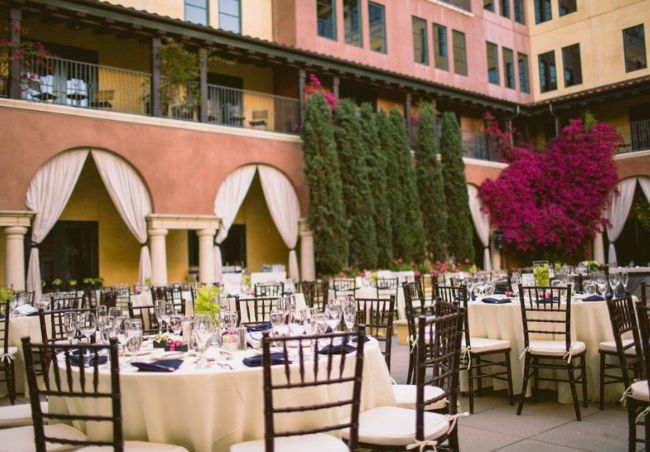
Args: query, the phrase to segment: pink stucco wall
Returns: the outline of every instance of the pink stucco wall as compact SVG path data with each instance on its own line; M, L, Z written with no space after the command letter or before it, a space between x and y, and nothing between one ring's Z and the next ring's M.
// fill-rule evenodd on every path
M515 52L515 65L517 51L530 56L526 26L491 12L483 11L483 0L472 0L472 17L428 0L373 0L385 6L388 54L383 54L369 50L368 9L368 0L361 0L363 48L345 44L344 37L342 0L337 0L337 41L317 36L316 1L308 0L295 2L291 0L278 0L278 9L287 15L292 6L295 16L293 21L283 19L281 28L276 28L274 39L298 47L372 66L515 102L526 103L533 99L530 95L504 87L501 48L506 46ZM417 16L427 20L429 46L429 65L415 64L413 56L411 16ZM446 26L448 34L449 71L436 69L433 62L433 39L432 26L434 22ZM452 28L465 33L467 50L468 76L456 75L453 71ZM487 78L486 40L499 44L499 55L501 86L489 84Z

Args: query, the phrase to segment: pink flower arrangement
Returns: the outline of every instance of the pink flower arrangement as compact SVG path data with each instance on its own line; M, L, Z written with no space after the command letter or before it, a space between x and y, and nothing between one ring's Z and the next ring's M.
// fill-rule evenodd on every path
M310 73L308 78L308 82L305 86L304 90L306 95L305 97L305 101L308 101L309 97L314 94L319 93L323 93L325 100L329 107L332 111L336 110L338 103L338 98L329 90L323 87L321 82L318 78L314 73Z
M612 156L621 138L609 124L599 122L591 124L579 119L571 120L558 137L549 142L544 150L537 150L530 146L513 146L512 132L502 132L496 123L488 118L488 132L497 137L502 154L511 163L496 180L488 180L480 186L479 195L494 227L503 229L505 245L522 252L535 252L553 256L568 256L579 250L588 239L592 239L600 226L607 222L603 217L603 210L607 204L607 196L613 190L618 179Z
M169 349L169 351L174 351L178 348L180 348L183 344L181 340L176 340L171 338L167 338L166 344Z

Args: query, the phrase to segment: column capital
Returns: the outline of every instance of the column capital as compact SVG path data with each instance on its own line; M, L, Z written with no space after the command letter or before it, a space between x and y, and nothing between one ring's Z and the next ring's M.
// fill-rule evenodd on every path
M216 233L216 229L201 229L196 232L198 237L206 237L204 236L214 237Z
M299 234L301 237L306 236L313 236L313 232L311 231L309 227L308 220L305 218L300 218L298 222L299 230Z
M150 237L164 237L168 234L168 230L169 229L159 228L148 229L148 233Z
M27 227L19 226L9 226L4 228L4 232L6 236L23 236L27 233L28 229Z

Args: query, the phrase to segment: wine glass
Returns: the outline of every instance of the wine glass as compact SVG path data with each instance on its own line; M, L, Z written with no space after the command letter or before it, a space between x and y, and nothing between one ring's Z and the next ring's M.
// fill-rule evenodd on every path
M140 349L142 345L143 341L143 331L142 322L138 319L125 320L125 334L126 352L131 355L136 354Z
M207 315L199 315L195 317L192 330L195 343L197 350L199 353L199 362L196 367L203 367L207 362L205 355L206 348L212 337L213 333L213 323L211 317Z
M180 314L175 313L169 316L169 325L174 334L179 338L182 330L182 322L184 318L184 316Z
M596 276L595 280L599 293L603 296L605 296L607 291L608 284L607 279L603 273L598 273Z
M166 326L166 330L169 331L170 327L170 317L176 313L175 307L173 303L171 302L164 302L161 307L161 317L163 321L164 321Z
M166 303L166 301L161 301L155 306L154 311L154 312L158 325L158 335L162 337L163 326L164 312L166 308L164 306Z
M617 273L619 272L614 273L610 270L609 277L609 282L611 289L613 293L616 293L616 289L617 289L620 283L621 279L620 273Z
M90 343L90 338L97 330L97 325L96 316L94 312L81 312L78 317L78 327L81 334L87 339L88 343Z
M325 311L327 325L331 328L333 333L341 322L341 306L333 305L328 303L326 306Z
M344 322L348 331L351 332L353 331L353 328L356 322L357 307L356 302L349 302L344 305L343 310L343 316Z
M476 288L476 278L472 277L473 276L469 276L466 280L466 285L468 293L468 296L470 297L470 301L472 299L474 292Z
M597 286L594 280L584 280L583 283L583 287L586 294L588 296L594 295L596 292Z
M237 322L238 318L237 313L229 310L223 310L225 311L220 311L221 319L224 330L232 330L237 326Z
M521 274L517 272L513 272L511 275L511 288L513 292L515 298L519 298L519 288L521 284Z
M619 275L620 275L620 282L623 286L625 291L627 291L628 282L629 280L629 276L627 272L625 271L621 271Z
M106 315L102 316L97 316L97 323L98 329L101 334L101 339L103 343L107 343L110 335L110 331L114 328L114 323L115 319L111 316Z
M303 334L305 330L304 321L304 310L293 310L289 316L289 323L288 327L291 336L298 336Z
M64 333L65 333L70 345L72 345L75 336L77 331L77 317L75 312L69 312L64 314L62 320Z
M277 308L272 310L270 314L270 318L272 326L272 335L277 336L284 335L287 331L287 327L285 323L286 317L286 311Z
M108 314L108 309L106 305L98 305L97 308L97 316L98 318L107 316Z
M486 281L483 286L483 291L484 295L489 296L493 295L495 290L495 283L491 281Z

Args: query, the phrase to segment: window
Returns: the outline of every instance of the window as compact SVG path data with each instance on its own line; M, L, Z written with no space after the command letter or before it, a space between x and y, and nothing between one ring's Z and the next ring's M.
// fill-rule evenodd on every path
M559 16L563 16L577 11L577 0L559 0Z
M318 36L336 40L336 23L335 0L316 0L317 12L317 20Z
M524 0L514 0L514 17L516 21L522 24L525 24L525 6Z
M515 83L514 60L514 55L512 50L507 48L502 48L503 56L503 62L505 85L508 88L515 89Z
M538 24L552 19L552 13L551 0L534 0L535 14L535 18L536 24Z
M467 65L466 48L465 34L462 32L453 29L452 33L454 58L454 70L456 74L466 76L468 73Z
M500 82L498 60L498 49L497 45L493 43L488 42L486 43L487 55L488 79L490 83L498 85Z
M236 33L241 33L240 12L240 0L219 0L219 27L224 30L230 31Z
M368 5L369 29L370 39L370 48L374 51L383 53L387 53L386 38L385 15L384 6L380 4L369 2Z
M568 87L581 84L582 82L580 47L579 43L566 47L562 48L562 56L564 80L564 86Z
M647 68L647 62L644 31L644 25L640 24L623 30L623 40L625 60L625 68L626 72L631 72L637 70Z
M437 24L433 24L434 42L434 59L435 67L439 69L448 70L448 58L447 27Z
M502 16L510 18L510 0L501 0L500 5L500 12Z
M484 9L490 11L494 12L494 0L483 0L484 5Z
M540 84L540 89L542 93L557 89L557 79L555 57L554 51L552 51L538 55Z
M526 54L518 53L518 60L519 82L519 88L521 92L528 93L530 92L529 78L528 57Z
M208 25L208 0L185 0L185 20L189 22L205 25Z
M343 4L344 18L345 40L346 43L361 47L362 45L361 25L360 8L360 0L344 0Z
M413 46L414 54L414 61L423 64L428 64L428 35L427 33L426 20L413 16L412 19Z

